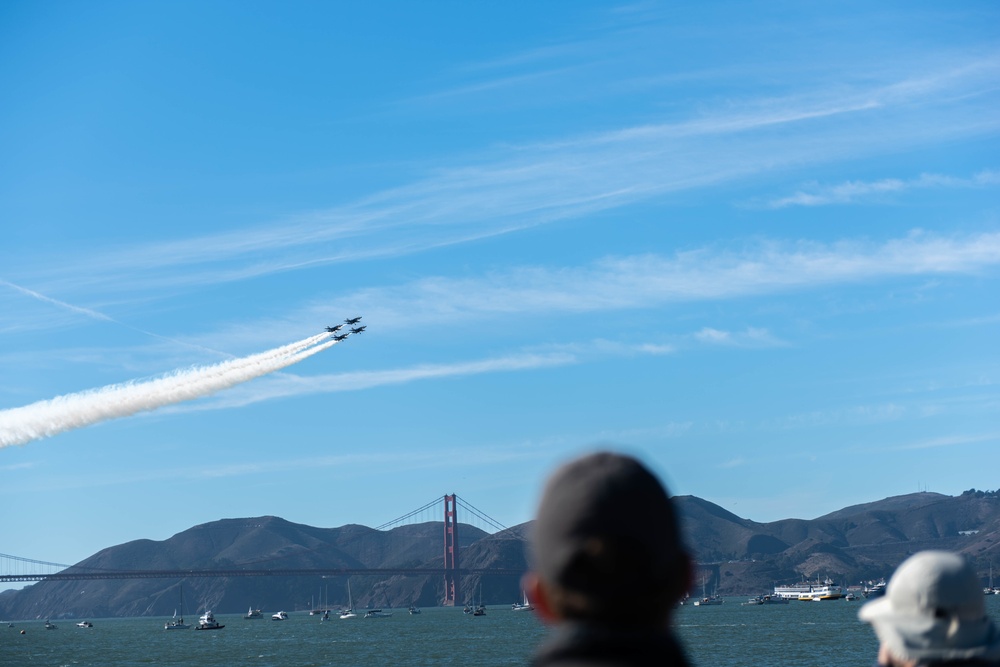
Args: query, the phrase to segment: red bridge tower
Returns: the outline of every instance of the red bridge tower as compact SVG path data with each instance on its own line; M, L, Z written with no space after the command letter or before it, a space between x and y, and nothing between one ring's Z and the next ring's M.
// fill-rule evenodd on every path
M454 606L459 595L460 581L457 571L459 566L458 524L456 510L456 494L444 495L444 564L445 596L443 602L443 606Z

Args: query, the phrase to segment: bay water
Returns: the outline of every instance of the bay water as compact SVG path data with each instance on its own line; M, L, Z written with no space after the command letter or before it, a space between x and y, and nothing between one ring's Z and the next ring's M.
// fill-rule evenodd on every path
M461 665L479 667L525 665L548 631L531 612L517 612L500 605L489 607L486 616L473 617L456 608L425 608L417 616L398 609L388 618L328 619L292 611L287 621L255 620L244 620L241 615L215 615L227 627L216 631L163 630L165 618L91 619L93 628L77 628L73 620L54 620L57 630L44 630L44 621L22 621L0 627L0 667L40 666L51 667L133 667L151 665L187 667L321 667ZM673 619L676 631L695 667L808 667L831 663L871 667L876 657L877 641L870 627L856 620L861 601L793 602L787 605L745 606L743 598L727 598L724 605L703 607L681 606ZM1000 596L989 596L986 603L994 620L1000 607ZM642 608L621 611L625 614L642 615Z

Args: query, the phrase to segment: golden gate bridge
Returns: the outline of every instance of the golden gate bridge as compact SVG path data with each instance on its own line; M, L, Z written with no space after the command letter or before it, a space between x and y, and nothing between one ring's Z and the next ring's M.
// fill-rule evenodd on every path
M481 524L491 528L495 531L489 538L512 539L524 542L525 537L515 530L507 527L452 493L443 497L443 549L444 567L378 568L344 567L336 568L280 568L263 566L267 561L245 563L241 566L215 569L154 569L114 570L78 565L68 565L0 553L0 582L24 582L168 578L259 577L319 576L323 577L395 574L413 576L441 575L445 583L445 596L441 603L447 606L454 605L460 596L459 583L463 575L522 576L523 568L462 568L460 556L458 512L459 506ZM442 501L438 499L374 529L380 531L390 530L424 514Z

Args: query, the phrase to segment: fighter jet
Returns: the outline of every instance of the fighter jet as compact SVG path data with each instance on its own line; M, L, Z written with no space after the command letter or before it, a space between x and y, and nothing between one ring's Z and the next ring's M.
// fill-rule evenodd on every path
M350 334L351 333L344 333L346 334L335 335L330 338L335 341L341 341L347 338Z
M345 319L344 323L349 325L353 325L359 322L362 318L361 316L357 316L359 317Z
M338 332L339 330L343 328L344 324L339 324L335 326L329 326L325 327L327 332L334 333Z
M357 334L361 333L362 332L366 329L366 326L360 326L362 327L352 328L350 329L350 333Z

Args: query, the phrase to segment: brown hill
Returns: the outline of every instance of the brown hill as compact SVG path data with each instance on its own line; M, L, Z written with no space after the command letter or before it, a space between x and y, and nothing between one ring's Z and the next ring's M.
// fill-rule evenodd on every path
M920 549L935 548L957 551L970 558L986 584L992 557L1000 561L1000 493L970 490L957 497L931 493L910 494L845 508L813 520L789 519L764 524L743 519L710 502L691 496L676 497L686 540L698 562L694 588L733 596L767 592L776 584L828 576L849 584L889 576L901 560ZM91 570L206 569L286 569L442 567L442 523L431 522L381 531L355 524L327 529L295 524L273 516L242 519L227 519L196 526L163 541L138 540L102 550L73 567ZM325 597L333 608L347 604L347 578L269 577L48 581L0 594L0 618L87 617L169 615L179 606L182 587L187 615L208 607L219 613L241 612L252 606L270 610L293 610L319 606ZM352 576L351 582L355 606L433 606L443 598L442 576ZM531 522L492 536L466 523L459 526L462 567L501 568L522 571L527 567L526 535ZM518 576L464 576L460 602L473 602L480 594L487 604L506 604L521 599Z

